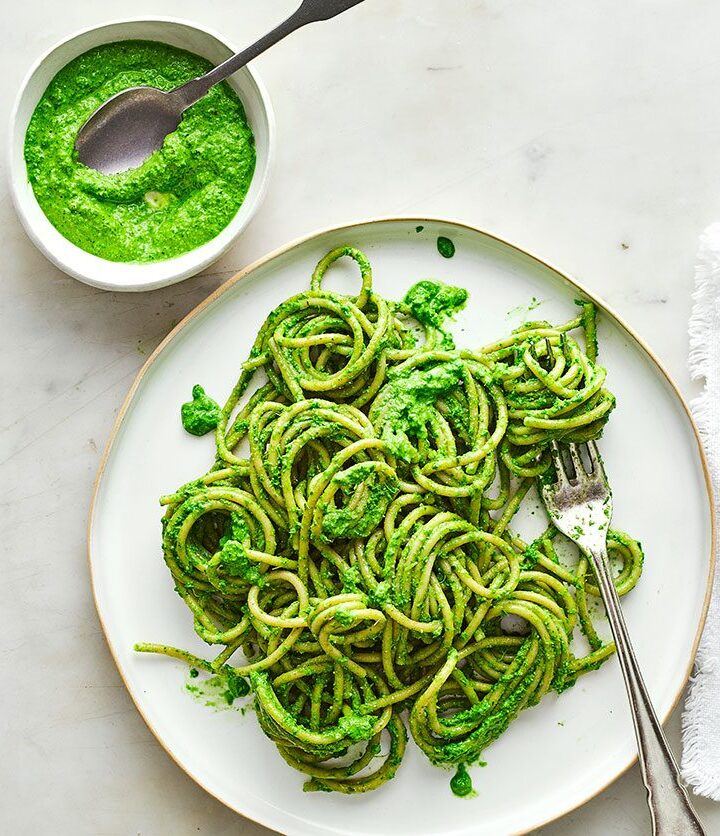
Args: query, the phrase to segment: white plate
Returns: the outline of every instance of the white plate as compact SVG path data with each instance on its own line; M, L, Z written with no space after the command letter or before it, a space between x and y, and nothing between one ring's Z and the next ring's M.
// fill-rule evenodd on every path
M450 794L449 773L430 766L412 743L396 778L377 792L357 797L302 793L303 777L288 767L260 731L253 713L212 712L185 692L186 668L172 659L136 655L131 648L136 641L165 642L202 654L209 649L195 636L188 611L176 594L161 556L158 496L206 471L214 456L213 438L193 439L182 430L178 409L198 381L220 401L225 398L267 312L286 297L306 288L315 262L332 247L347 242L363 248L373 263L376 289L387 298L400 298L417 279L435 277L470 289L470 303L453 328L459 344L478 346L501 336L528 317L527 304L534 297L543 303L531 316L561 322L575 315L578 287L555 270L505 242L465 226L441 221L385 220L324 232L283 249L229 282L181 323L149 360L132 389L119 418L99 478L89 532L90 561L98 610L117 665L140 712L166 750L195 780L232 809L286 834L505 834L526 831L559 816L596 794L632 763L636 748L618 664L613 660L561 696L548 695L538 707L525 711L502 738L486 750L487 767L472 769L478 798L463 801ZM604 308L599 323L601 358L619 402L601 443L615 496L615 525L642 540L646 554L645 574L623 603L645 679L660 716L667 717L687 678L705 608L712 557L712 510L703 456L685 404L654 358L617 318ZM357 284L349 263L333 268L331 285L349 291ZM435 241L441 233L455 241L457 253L450 261L439 256Z

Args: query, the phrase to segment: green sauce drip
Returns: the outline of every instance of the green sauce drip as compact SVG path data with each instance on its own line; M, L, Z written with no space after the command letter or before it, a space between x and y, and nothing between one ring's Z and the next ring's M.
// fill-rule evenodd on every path
M456 773L450 781L450 786L454 795L458 797L467 797L475 794L473 789L472 780L464 764L460 764L457 768Z
M456 250L456 248L452 240L444 236L440 236L437 240L437 247L438 251L443 257L448 259L454 257Z
M40 206L54 227L67 239L89 253L116 262L153 262L172 258L199 247L217 236L232 220L246 197L257 164L254 137L238 95L225 83L213 87L205 97L187 110L179 126L139 168L108 176L81 164L73 147L78 131L91 114L112 96L132 86L150 85L166 91L207 72L213 66L206 59L169 45L148 41L124 41L99 46L70 61L52 80L33 113L26 133L24 150L28 177Z
M202 386L196 384L192 390L193 401L184 403L181 408L181 418L184 429L189 433L198 436L203 436L216 428L220 418L221 412L219 405L213 399L206 395Z

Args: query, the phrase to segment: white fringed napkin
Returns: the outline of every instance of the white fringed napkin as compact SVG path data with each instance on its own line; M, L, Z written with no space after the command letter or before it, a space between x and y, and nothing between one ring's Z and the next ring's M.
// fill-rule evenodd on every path
M707 455L716 496L716 510L720 519L720 392L720 222L706 228L701 239L695 278L694 305L689 327L690 341L689 365L693 379L704 381L704 390L690 405L699 428ZM720 801L720 583L716 574L714 588L706 624L699 648L682 719L683 748L682 757L682 770L684 778L696 793Z

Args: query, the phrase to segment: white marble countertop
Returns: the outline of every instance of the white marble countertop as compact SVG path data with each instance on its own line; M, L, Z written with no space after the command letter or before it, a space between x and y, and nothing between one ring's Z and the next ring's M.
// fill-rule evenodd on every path
M115 414L143 358L179 319L223 280L254 259L302 233L354 219L391 214L447 216L489 229L546 257L599 293L649 341L687 395L693 392L686 370L687 330L695 246L702 227L720 217L720 5L712 0L453 0L370 0L341 20L303 32L257 62L275 104L278 124L278 156L267 201L240 243L210 272L170 289L139 295L108 294L85 286L59 273L33 248L15 217L3 177L0 187L0 324L3 589L0 625L2 736L0 819L7 834L167 834L262 834L270 832L233 814L192 782L165 754L136 712L111 661L93 606L86 565L85 525L93 478ZM37 54L74 29L123 15L166 14L196 19L226 32L237 42L251 41L293 7L293 0L217 0L203 4L182 0L75 1L63 4L27 0L13 5L0 58L0 113L5 120L22 77ZM541 831L546 836L573 834L646 834L650 827L637 768L585 807ZM697 801L709 833L720 833L720 805ZM678 743L678 712L668 727L674 745Z

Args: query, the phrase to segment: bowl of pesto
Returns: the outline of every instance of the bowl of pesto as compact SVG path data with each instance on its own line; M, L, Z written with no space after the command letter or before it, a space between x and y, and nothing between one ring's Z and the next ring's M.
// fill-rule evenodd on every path
M258 208L265 193L274 140L274 121L268 95L253 69L244 68L189 109L177 130L167 137L163 147L136 169L107 176L80 163L74 150L75 135L87 118L106 100L127 87L148 85L167 90L206 72L237 50L220 36L196 24L169 18L121 20L80 32L59 43L36 62L23 83L12 114L10 164L12 195L21 221L33 242L58 268L88 284L105 289L139 291L166 286L200 272L224 253L243 231Z

